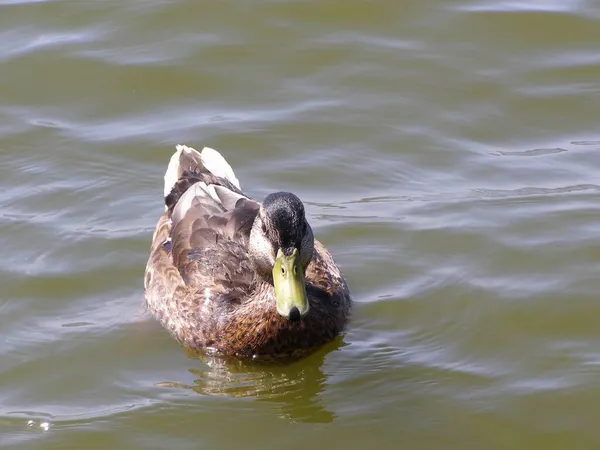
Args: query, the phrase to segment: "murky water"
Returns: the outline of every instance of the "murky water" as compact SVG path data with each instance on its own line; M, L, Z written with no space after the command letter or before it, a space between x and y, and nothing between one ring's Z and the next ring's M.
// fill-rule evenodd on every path
M600 363L600 182L600 4L591 0L502 1L309 1L199 2L187 0L49 1L0 1L0 352L0 447L14 449L315 448L450 449L594 449L599 447ZM231 163L245 190L259 198L278 189L292 190L306 202L310 221L345 272L356 299L355 317L345 336L311 357L284 367L263 368L190 358L143 309L142 280L152 229L162 209L162 176L176 143L218 148Z

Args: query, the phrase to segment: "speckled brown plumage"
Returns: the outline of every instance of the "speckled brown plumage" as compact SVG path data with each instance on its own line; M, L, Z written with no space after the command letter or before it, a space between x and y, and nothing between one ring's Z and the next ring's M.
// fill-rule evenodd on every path
M255 357L282 357L299 355L310 351L335 338L343 329L349 317L351 301L347 284L331 255L321 243L315 239L312 258L306 270L306 286L310 307L309 315L295 323L277 313L273 285L257 274L248 253L249 234L260 207L259 203L247 197L229 181L214 175L203 167L200 161L193 161L183 165L179 179L165 200L167 209L158 222L153 236L151 250L145 273L145 296L148 309L180 344L194 350L206 350L232 356ZM224 187L242 196L226 199L220 204L200 199L181 217L174 217L174 209L181 196L198 181Z

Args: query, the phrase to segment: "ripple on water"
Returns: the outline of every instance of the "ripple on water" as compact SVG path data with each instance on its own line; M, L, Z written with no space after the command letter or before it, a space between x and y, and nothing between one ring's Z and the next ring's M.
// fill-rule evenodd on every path
M598 396L598 255L597 104L593 101L598 79L597 10L591 2L466 1L456 3L374 2L275 2L200 5L183 1L70 2L4 1L0 21L0 82L4 87L0 118L1 284L0 433L3 444L30 446L38 439L47 447L148 448L234 448L240 445L279 449L280 445L365 448L377 436L378 447L475 448L597 448L595 413ZM347 276L356 299L353 322L343 338L302 361L279 368L191 358L143 310L142 279L152 229L162 209L162 175L176 143L221 149L250 193L261 199L267 192L286 188L301 195L317 235L331 250Z

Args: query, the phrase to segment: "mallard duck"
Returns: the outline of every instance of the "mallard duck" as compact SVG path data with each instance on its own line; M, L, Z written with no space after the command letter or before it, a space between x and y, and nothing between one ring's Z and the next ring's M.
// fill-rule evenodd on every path
M306 218L304 205L296 195L284 191L268 194L262 204L242 192L238 180L229 164L216 150L205 147L201 152L186 146L179 146L171 158L164 178L165 211L159 219L153 237L144 282L147 308L180 344L191 350L201 350L229 356L257 358L302 355L332 340L342 331L348 320L351 307L351 296L345 279L327 249L316 239Z

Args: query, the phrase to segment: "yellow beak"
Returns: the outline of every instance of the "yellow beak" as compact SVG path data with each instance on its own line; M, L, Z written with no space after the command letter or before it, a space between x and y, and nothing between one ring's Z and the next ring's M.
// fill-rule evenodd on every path
M309 304L306 292L304 272L300 262L298 249L294 249L290 256L285 256L280 248L277 253L273 270L273 278L277 310L279 314L293 321L299 320L309 312Z

